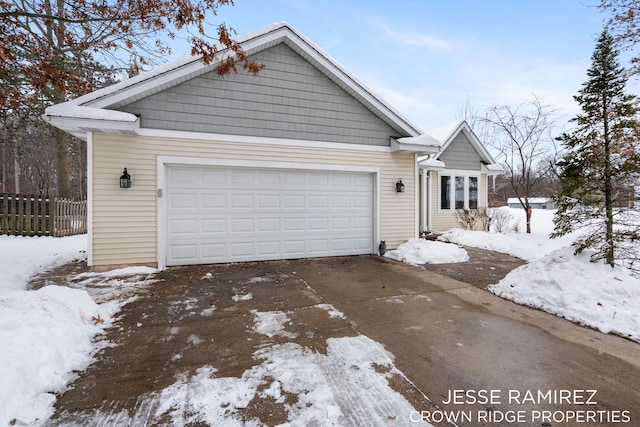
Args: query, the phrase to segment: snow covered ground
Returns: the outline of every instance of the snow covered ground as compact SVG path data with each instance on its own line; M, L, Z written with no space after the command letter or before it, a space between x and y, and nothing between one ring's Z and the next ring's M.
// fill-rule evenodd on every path
M114 316L127 299L121 297L126 294L118 286L95 287L95 296L86 290L50 285L37 290L26 290L29 279L40 273L76 259L84 259L87 242L86 235L62 238L42 237L34 238L0 236L0 316L0 376L2 383L0 390L0 425L35 425L53 415L53 405L56 399L55 393L62 392L75 376L73 372L85 369L91 362L93 354L106 344L96 339L114 320ZM130 284L133 285L149 272L129 270ZM102 298L103 304L95 303ZM104 276L109 281L109 274Z
M521 304L537 308L607 333L615 333L640 342L640 280L632 276L630 270L619 266L613 269L606 265L590 262L588 251L575 257L570 246L575 236L569 235L554 240L548 237L553 228L553 211L534 210L531 222L532 234L525 234L523 209L500 208L514 220L504 228L503 233L474 231L453 229L443 234L440 239L462 245L481 248L509 254L527 260L528 264L513 271L497 284L489 286L489 290L497 295ZM459 262L461 248L442 250L442 242L418 241L413 240L386 254L390 257L414 264ZM442 260L443 255L451 254L448 260Z

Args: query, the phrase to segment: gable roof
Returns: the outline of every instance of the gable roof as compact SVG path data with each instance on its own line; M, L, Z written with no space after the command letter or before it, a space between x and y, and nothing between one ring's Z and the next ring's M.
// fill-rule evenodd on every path
M478 153L483 161L488 164L495 163L495 161L484 145L479 139L466 120L462 119L434 128L430 129L426 132L441 142L442 150L434 157L438 158L442 154L461 132L464 133L471 144Z
M217 62L205 66L201 57L188 56L145 73L69 101L49 107L45 111L43 119L60 128L81 138L86 140L86 132L96 130L121 133L135 133L140 127L140 119L133 114L117 111L118 108L184 82L198 76L215 70ZM421 135L421 130L374 93L334 59L303 35L286 23L276 23L236 38L249 56L280 43L285 43L380 118L401 133L410 136ZM218 54L220 58L233 54L222 48Z
M416 140L422 140L427 141L430 145L439 147L439 150L434 154L428 157L423 157L419 159L419 166L431 170L441 170L445 168L445 164L438 160L442 154L461 132L465 134L472 146L478 153L482 161L482 172L489 174L496 175L504 173L503 167L497 163L481 141L479 139L466 120L462 119L434 128L430 129L420 136L408 138L402 138L398 141L410 142Z
M437 160L460 133L464 134L481 158L482 162L483 171L490 174L502 174L504 171L501 165L497 163L493 157L465 119L462 119L431 129L426 132L431 135L442 143L441 150L433 156Z

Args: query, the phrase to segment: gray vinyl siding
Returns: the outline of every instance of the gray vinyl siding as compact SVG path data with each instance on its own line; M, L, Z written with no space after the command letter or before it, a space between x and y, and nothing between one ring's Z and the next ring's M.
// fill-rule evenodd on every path
M454 170L472 170L476 171L481 169L481 163L482 159L467 137L464 132L460 132L444 151L438 158L439 160L444 162L447 169Z
M277 138L388 146L391 137L405 136L388 124L285 44L281 43L255 54L252 58L265 63L266 69L256 76L248 74L241 69L236 73L221 78L214 72L204 74L118 109L139 115L144 128Z

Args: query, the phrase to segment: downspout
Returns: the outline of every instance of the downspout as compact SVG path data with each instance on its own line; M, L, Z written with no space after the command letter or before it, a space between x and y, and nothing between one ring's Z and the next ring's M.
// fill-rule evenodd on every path
M421 232L423 233L428 231L428 210L427 194L428 172L424 169L420 169L421 179Z
M432 202L432 187L430 178L429 171L425 171L425 181L427 184L427 198L428 202L425 205L430 206ZM432 229L432 210L428 208L427 213L427 231L431 231Z
M420 200L419 181L420 171L418 163L418 154L414 152L414 237L420 237Z
M86 152L87 158L87 266L92 267L94 263L93 244L93 199L94 195L93 186L93 149L94 145L93 138L93 132L87 132L87 148Z

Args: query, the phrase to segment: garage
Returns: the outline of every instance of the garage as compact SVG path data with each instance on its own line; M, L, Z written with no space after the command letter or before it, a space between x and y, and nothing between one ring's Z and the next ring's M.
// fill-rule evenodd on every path
M367 172L187 165L166 165L166 265L183 265L366 254L374 252L374 173Z

